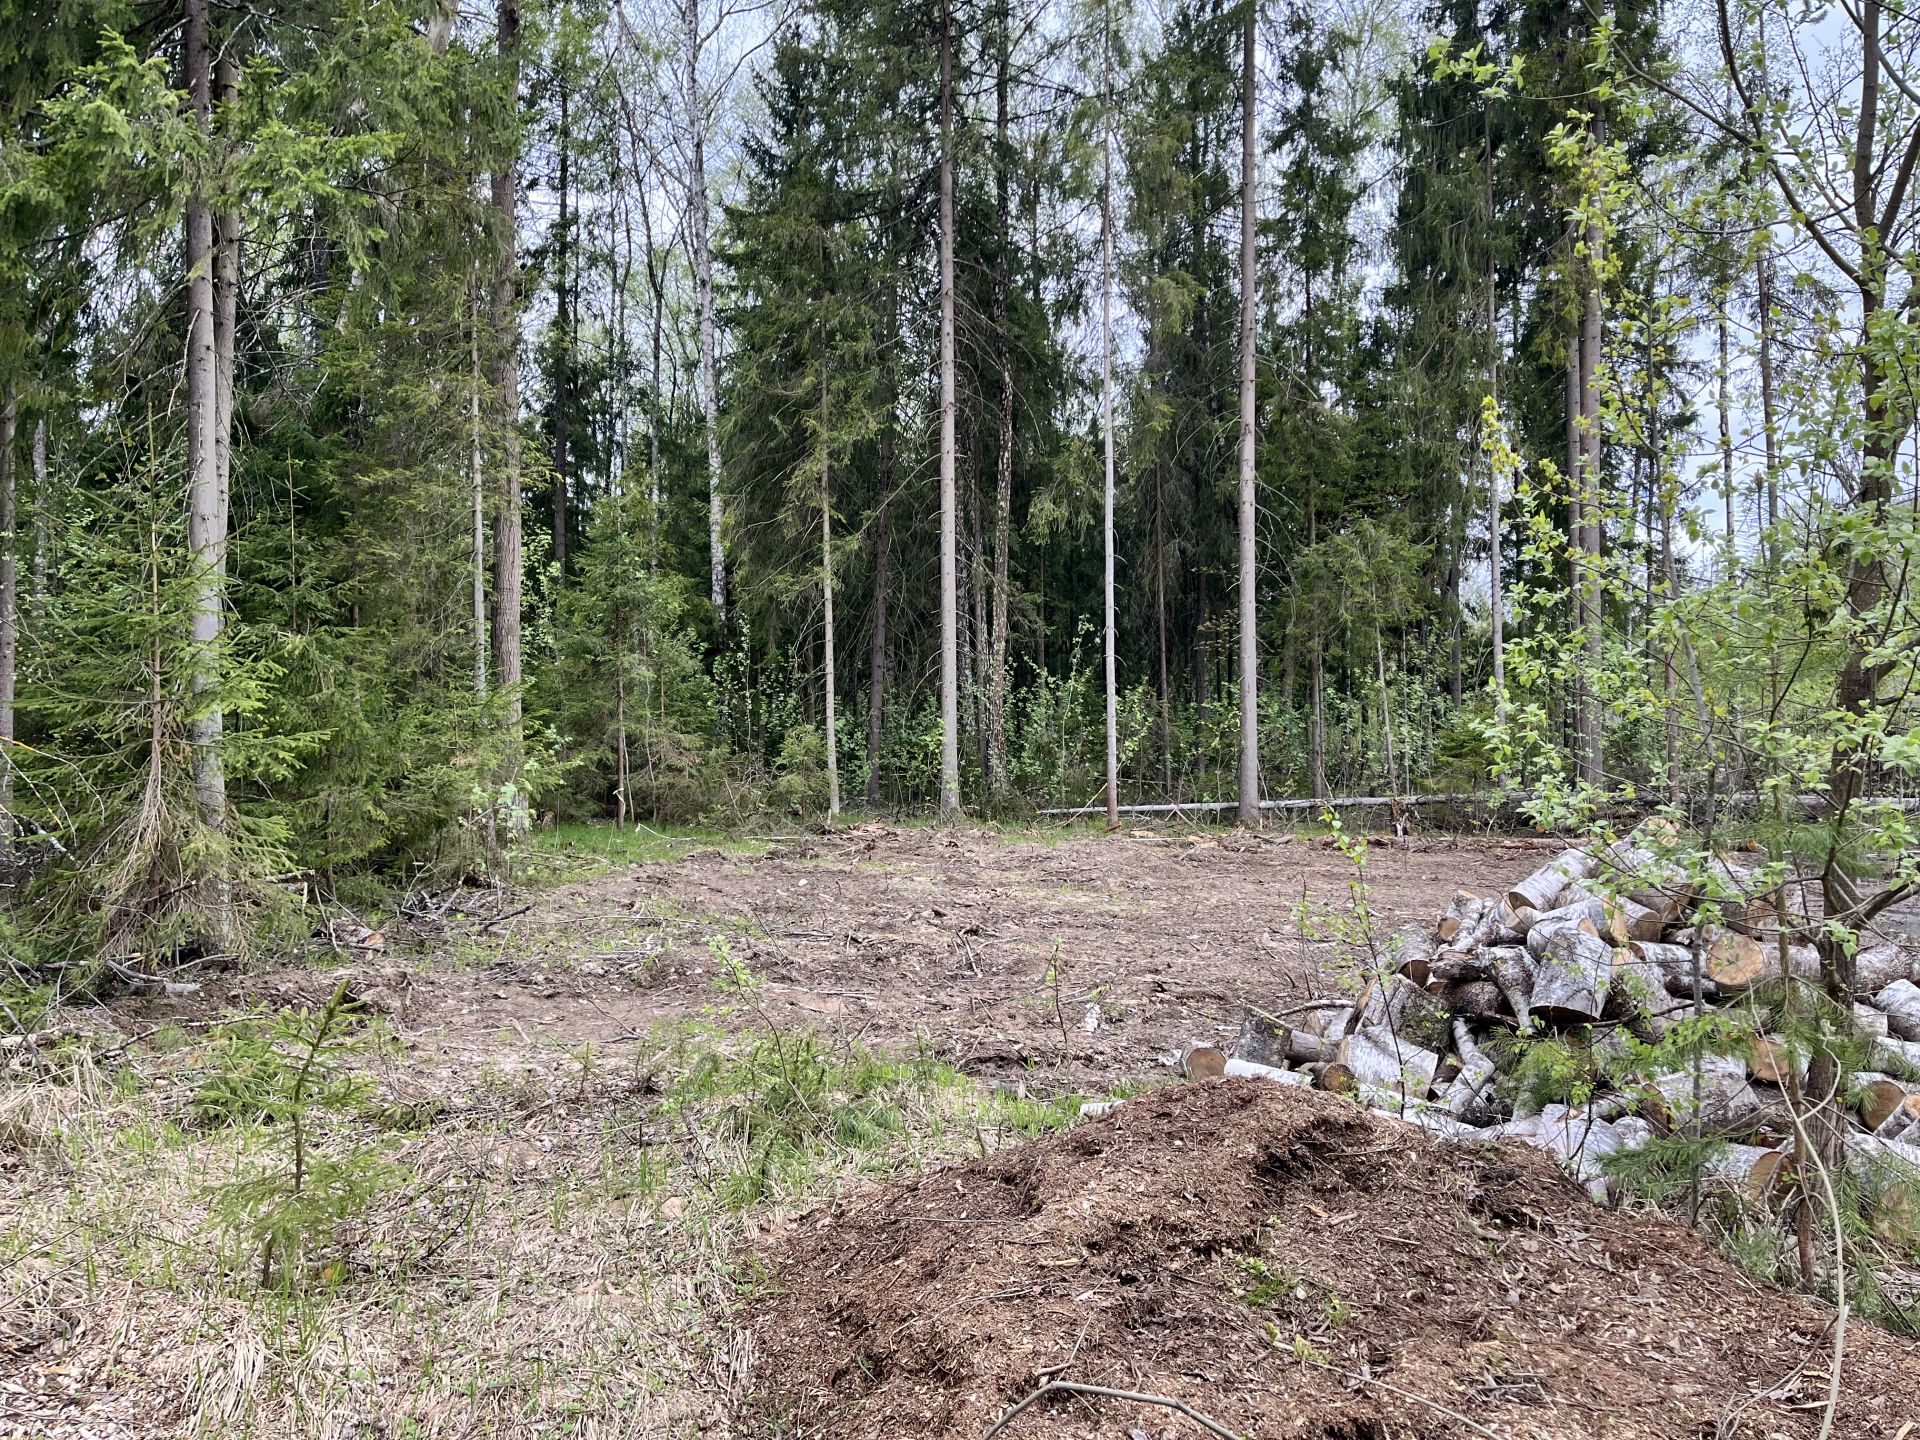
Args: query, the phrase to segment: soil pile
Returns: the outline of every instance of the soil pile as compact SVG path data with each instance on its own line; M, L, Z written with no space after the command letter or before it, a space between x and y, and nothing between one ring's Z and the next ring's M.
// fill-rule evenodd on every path
M1048 1381L1102 1386L1179 1400L1233 1435L1387 1440L1391 1437L1811 1437L1820 1429L1832 1348L1831 1309L1757 1285L1683 1227L1598 1208L1540 1152L1442 1141L1338 1097L1251 1081L1225 1081L1157 1090L1060 1135L882 1188L807 1219L770 1254L771 1287L745 1320L758 1352L751 1397L791 1437L982 1439L1001 1416ZM1920 1436L1920 1346L1858 1324L1849 1326L1836 1436ZM1030 1405L997 1432L1000 1437L1190 1437L1204 1427L1163 1405L1056 1391Z

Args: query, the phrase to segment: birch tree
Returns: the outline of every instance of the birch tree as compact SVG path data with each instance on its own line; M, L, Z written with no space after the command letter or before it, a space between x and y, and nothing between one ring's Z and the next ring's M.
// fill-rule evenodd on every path
M953 122L953 44L951 0L942 0L939 42L939 241L940 335L939 339L940 683L941 750L938 810L942 819L954 819L960 811L958 748L958 585L956 545L956 404Z
M1242 111L1239 374L1240 384L1238 532L1240 757L1237 812L1241 825L1258 824L1260 797L1258 708L1256 421L1256 328L1258 279L1256 247L1256 190L1257 146L1255 44L1257 3L1247 0L1242 33Z

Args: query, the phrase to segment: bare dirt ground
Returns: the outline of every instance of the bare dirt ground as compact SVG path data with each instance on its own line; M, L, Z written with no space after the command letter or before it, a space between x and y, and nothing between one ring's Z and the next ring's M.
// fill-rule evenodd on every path
M328 1440L763 1436L798 1413L820 1434L959 1435L1026 1378L1017 1367L1062 1358L1060 1281L1078 1262L1062 1231L1028 1249L1051 1278L1035 1289L1003 1247L980 1252L980 1281L1010 1292L984 1313L1013 1358L940 1401L921 1349L896 1355L916 1405L959 1419L889 1428L871 1412L843 1432L818 1418L851 1396L828 1309L739 1325L743 1304L809 1252L821 1302L845 1293L846 1257L911 1261L934 1296L957 1252L909 1251L878 1230L841 1243L820 1222L865 1194L924 1198L929 1232L967 1236L932 1199L971 1182L953 1163L1005 1164L1043 1188L1063 1152L1030 1143L1071 1123L1076 1107L1051 1098L1151 1085L1185 1042L1230 1036L1246 1002L1279 1008L1340 974L1358 871L1322 838L1201 833L953 832L871 826L749 853L744 846L696 849L669 862L611 866L514 897L446 897L363 946L215 978L190 997L122 1000L57 1017L82 1038L12 1058L0 1096L0 1437L324 1437ZM288 1125L206 1113L205 1095L235 1081L237 1045L262 1011L320 1007L343 975L364 1005L349 1034L359 1091L309 1121L311 1142L334 1160L378 1159L380 1183L308 1250L294 1286L262 1290L259 1249L222 1214L222 1187L286 1171ZM1491 892L1534 867L1549 842L1425 838L1368 852L1364 898L1378 930L1435 916L1458 887ZM1224 1183L1256 1210L1270 1194L1233 1177L1250 1134L1171 1111L1166 1124L1212 1136L1190 1176L1179 1171L1184 1135L1163 1132L1132 1161L1057 1172L1064 1204L1099 1207L1093 1174L1133 1184L1143 1163L1167 1173L1156 1205L1208 1215ZM1158 1279L1219 1319L1221 1275L1179 1259L1223 1255L1260 1227L1250 1210L1211 1239L1166 1220L1113 1218L1114 1254L1140 1256L1096 1277L1118 1286L1169 1245ZM1368 1437L1450 1433L1375 1404L1382 1428L1301 1432ZM1187 1359L1217 1382L1263 1331L1237 1326L1214 1360ZM1380 1153L1404 1180L1429 1164L1429 1148ZM1241 1404L1256 1437L1296 1433ZM1188 1436L1164 1414L1123 1433ZM1384 1265L1396 1242L1383 1234L1353 1265ZM1118 1332L1088 1330L1113 1375ZM1592 1278L1579 1266L1545 1280L1573 1293ZM1072 1137L1124 1132L1132 1120L1078 1126ZM1335 1218L1355 1207L1332 1193L1311 1202ZM1342 1267L1337 1236L1311 1262ZM1798 1436L1804 1425L1721 1432ZM1055 1433L1036 1415L1017 1434ZM1245 1374L1278 1383L1265 1359ZM1773 1350L1736 1376L1760 1376Z
M564 885L503 933L480 977L458 970L415 973L405 999L407 1024L423 1056L526 1043L615 1046L643 1037L652 1026L698 1016L727 990L729 965L744 965L760 983L753 1001L764 1020L781 1027L807 1026L885 1049L920 1044L973 1076L1092 1091L1151 1075L1186 1043L1231 1035L1247 1002L1276 1007L1305 996L1343 947L1324 937L1326 914L1349 908L1356 866L1322 837L1140 832L1010 842L996 834L869 826L743 858L708 851ZM1431 838L1370 849L1364 881L1380 929L1435 916L1457 888L1488 890L1506 884L1552 842Z

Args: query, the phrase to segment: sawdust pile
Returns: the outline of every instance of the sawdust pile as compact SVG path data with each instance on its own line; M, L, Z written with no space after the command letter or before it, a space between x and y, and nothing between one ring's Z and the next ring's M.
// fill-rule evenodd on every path
M1233 1435L1387 1440L1391 1437L1813 1437L1822 1421L1833 1338L1830 1308L1759 1286L1682 1226L1601 1209L1537 1151L1451 1144L1328 1095L1247 1080L1157 1090L1063 1134L872 1191L807 1219L769 1254L768 1289L744 1319L756 1351L750 1406L791 1437L983 1437L1007 1411L1050 1380L1177 1399ZM1920 1346L1856 1323L1848 1328L1836 1436L1920 1436ZM1057 1391L1031 1404L997 1432L1001 1437L1189 1437L1205 1427L1164 1405Z

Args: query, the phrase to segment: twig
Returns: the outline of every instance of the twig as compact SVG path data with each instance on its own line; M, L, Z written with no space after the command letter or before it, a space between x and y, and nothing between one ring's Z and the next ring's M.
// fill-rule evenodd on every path
M1483 1426L1464 1415L1416 1393L1402 1389L1378 1378L1356 1372L1335 1372L1356 1383L1377 1387L1398 1397L1427 1407L1435 1412L1467 1427L1478 1434L1488 1436L1490 1440L1504 1440L1498 1433Z
M989 1440L1026 1409L1051 1394L1075 1394L1095 1396L1163 1407L1183 1415L1222 1440L1244 1440L1241 1436L1177 1399L1167 1396L1067 1381L1055 1380L1044 1384L1001 1415L980 1439Z

